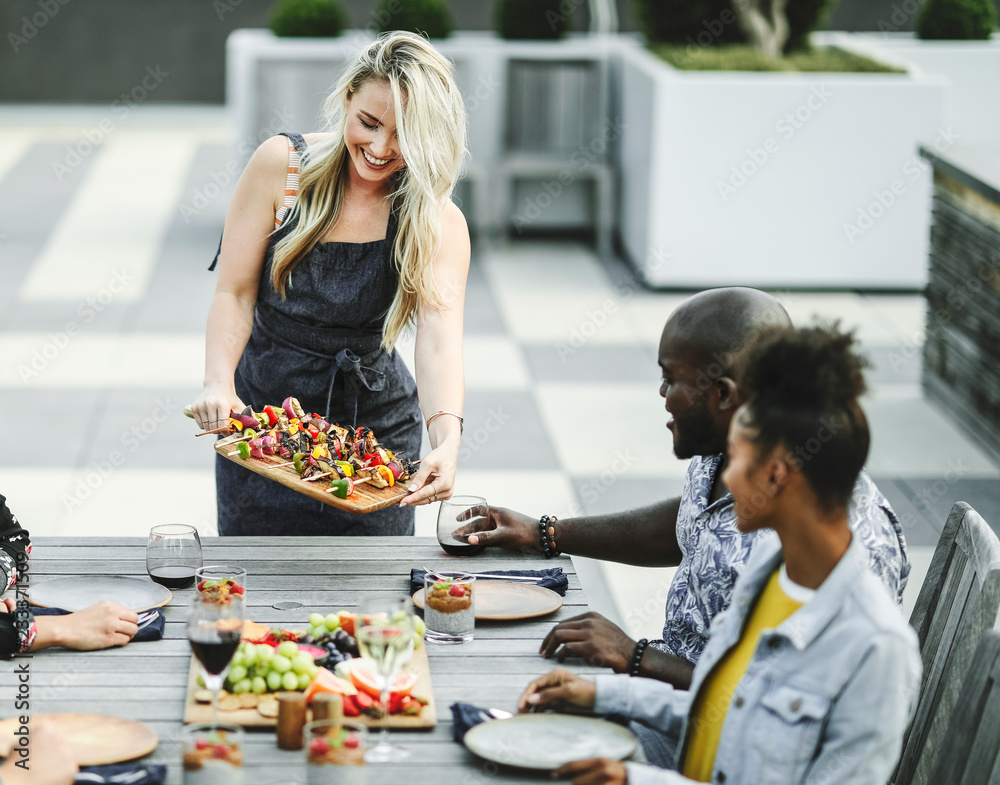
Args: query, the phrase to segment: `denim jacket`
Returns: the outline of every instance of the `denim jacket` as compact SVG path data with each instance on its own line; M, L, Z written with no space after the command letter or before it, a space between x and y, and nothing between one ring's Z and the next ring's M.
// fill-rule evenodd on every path
M920 682L921 667L916 636L867 564L866 550L858 537L853 537L849 549L809 602L773 630L764 632L747 670L727 707L716 707L724 716L711 782L732 785L818 785L822 783L885 785L900 753L902 736L915 708ZM771 573L783 562L779 541L773 533L756 545L750 562L735 587L732 605L714 620L706 647L694 673L691 691L678 690L662 682L625 676L597 676L595 713L625 716L682 738L680 750L684 748L689 708L713 668L739 639L746 618ZM629 762L628 785L646 785L691 782L677 772Z

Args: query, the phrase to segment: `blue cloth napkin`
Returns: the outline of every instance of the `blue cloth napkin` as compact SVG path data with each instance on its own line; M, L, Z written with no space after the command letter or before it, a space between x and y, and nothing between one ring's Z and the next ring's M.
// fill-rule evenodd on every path
M479 570L470 565L469 572L483 572L496 576L496 580L502 580L504 576L511 576L532 577L537 579L536 585L551 589L564 597L568 588L568 579L561 568L553 568L534 571L516 570ZM427 571L420 569L411 569L411 595L424 588L424 579ZM490 578L480 578L476 580L490 580Z
M127 763L125 764L114 764L81 768L79 772L98 775L102 777L105 783L113 783L112 777L131 774L135 772L143 771L146 775L140 779L128 779L129 785L162 785L166 779L167 769L166 765L155 764ZM94 783L91 778L76 780L81 785Z
M144 627L133 637L132 642L154 641L162 639L165 629L165 616L161 608L155 608L156 617ZM55 615L67 615L71 612L58 608L42 608L32 607L32 612L34 616Z
M455 743L464 743L465 734L473 727L483 722L495 719L489 715L489 709L479 707L468 703L458 702L451 705L451 709L453 721L453 736Z

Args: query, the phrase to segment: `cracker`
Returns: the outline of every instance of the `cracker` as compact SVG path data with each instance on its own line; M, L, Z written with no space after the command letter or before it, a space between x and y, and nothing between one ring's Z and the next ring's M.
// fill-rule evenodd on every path
M218 702L218 707L220 711L226 711L226 712L239 710L242 705L241 698L240 696L226 693Z
M210 704L212 701L212 691L205 689L199 689L195 691L193 696L196 703L203 704Z
M265 696L260 699L256 710L264 717L271 719L277 718L278 714L278 699L272 696Z
M241 708L246 709L252 709L257 707L260 699L259 695L252 693L244 693L239 696L240 700Z

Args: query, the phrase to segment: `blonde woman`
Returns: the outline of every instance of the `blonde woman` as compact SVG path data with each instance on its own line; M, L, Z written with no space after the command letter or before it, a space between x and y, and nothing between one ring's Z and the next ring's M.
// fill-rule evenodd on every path
M465 110L448 61L421 37L397 31L377 39L344 74L326 103L328 133L274 136L258 148L239 181L227 217L218 260L219 279L208 317L204 390L192 407L202 428L249 404L259 408L296 395L307 411L323 413L331 422L372 428L382 444L415 460L420 451L422 422L427 422L430 444L400 506L363 516L346 514L217 458L216 470L220 535L296 534L413 534L413 506L447 498L452 494L460 438L464 388L462 350L463 304L471 250L464 216L450 198L465 152ZM394 348L405 328L416 325L415 382Z

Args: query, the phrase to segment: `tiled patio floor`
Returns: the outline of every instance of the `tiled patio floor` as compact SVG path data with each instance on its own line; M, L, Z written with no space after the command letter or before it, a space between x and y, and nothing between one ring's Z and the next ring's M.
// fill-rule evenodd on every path
M155 523L179 521L195 524L206 534L215 532L213 451L180 412L201 388L204 321L216 278L205 270L216 247L232 186L225 172L231 156L221 112L152 109L121 124L86 156L83 131L100 121L100 110L46 110L0 111L0 399L13 445L0 456L0 491L34 534L143 535ZM658 381L656 346L664 320L683 295L651 293L636 285L624 265L600 263L585 244L518 242L474 253L466 307L466 436L456 488L531 514L613 511L679 493L685 465L673 457ZM797 323L819 314L857 328L874 363L866 407L875 434L868 468L903 520L917 565L909 594L912 600L948 510L957 498L971 502L994 526L1000 525L1000 469L922 397L919 383L923 304L921 296L779 292ZM657 632L668 572L615 567L605 571L614 591L604 597L595 582L592 601L601 608L610 602L635 631ZM432 534L435 509L418 511L418 534Z

